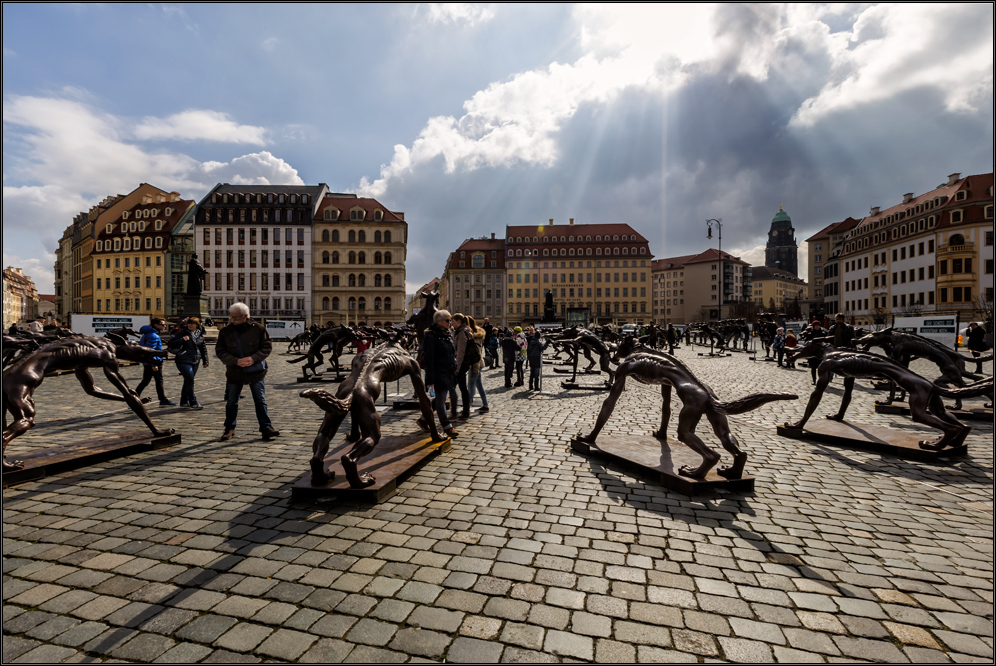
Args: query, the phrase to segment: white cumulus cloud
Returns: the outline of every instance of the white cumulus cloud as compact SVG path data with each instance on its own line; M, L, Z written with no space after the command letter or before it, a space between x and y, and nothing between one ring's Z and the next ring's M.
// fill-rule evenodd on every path
M146 117L134 130L135 137L141 140L173 140L192 141L197 140L258 145L266 145L266 129L257 126L241 125L231 119L228 114L207 110L188 110L164 118Z
M415 7L416 16L420 16L427 22L431 24L464 24L472 26L490 21L495 16L493 3L422 3Z

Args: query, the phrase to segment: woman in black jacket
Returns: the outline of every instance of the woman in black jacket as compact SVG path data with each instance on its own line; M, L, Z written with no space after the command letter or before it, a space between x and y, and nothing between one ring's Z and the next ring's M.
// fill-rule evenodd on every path
M206 369L209 365L209 361L204 337L199 318L195 317L188 317L185 322L185 326L174 332L168 344L168 350L173 354L177 369L183 378L183 384L181 392L180 406L198 410L203 408L198 402L194 392L194 379L201 361Z
M433 314L433 324L426 331L423 343L425 348L424 355L425 382L427 391L435 393L433 404L439 418L441 428L450 438L459 435L449 422L446 407L446 395L454 390L456 383L456 360L454 343L450 334L451 316L447 310L439 310Z

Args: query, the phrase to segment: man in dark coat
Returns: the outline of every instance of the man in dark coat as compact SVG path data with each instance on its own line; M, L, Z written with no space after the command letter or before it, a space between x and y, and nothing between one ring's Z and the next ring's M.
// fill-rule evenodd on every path
M512 388L512 376L516 363L519 352L519 347L513 336L512 331L506 329L505 334L500 343L502 351L504 367L505 385L506 388Z
M970 322L968 329L966 346L971 351L973 356L977 358L981 356L983 352L988 351L988 346L985 340L986 332L984 328L980 326L975 322ZM982 362L976 361L976 374L981 374L983 371Z
M426 331L424 339L424 364L426 389L432 395L434 390L433 406L439 418L441 428L449 437L456 437L458 434L449 422L446 407L446 396L455 390L457 372L455 347L450 332L452 321L450 313L445 310L438 310L433 315L433 323Z
M239 402L243 386L248 385L254 402L259 429L264 440L269 440L281 434L272 425L268 415L265 394L266 359L272 351L272 344L269 336L262 325L250 319L248 306L241 302L231 305L229 323L219 332L215 351L216 355L226 367L226 415L222 440L228 440L234 436Z
M846 323L845 316L843 313L838 313L835 318L835 324L827 331L833 340L833 345L836 349L840 350L844 348L854 348L854 328Z

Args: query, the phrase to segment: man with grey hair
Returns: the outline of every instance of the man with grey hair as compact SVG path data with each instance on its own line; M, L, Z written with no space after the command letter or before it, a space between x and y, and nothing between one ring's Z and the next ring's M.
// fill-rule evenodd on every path
M243 386L248 385L255 405L255 411L260 431L264 440L269 440L281 434L273 426L268 416L265 395L266 359L272 351L272 343L264 327L250 318L250 312L245 303L237 302L231 306L229 324L219 331L216 347L216 355L226 367L226 415L222 440L229 440L234 436L239 402Z
M423 340L425 380L427 390L436 392L433 402L440 422L441 429L450 437L456 437L458 434L452 426L447 415L445 402L447 394L453 393L454 408L456 404L455 390L457 369L454 343L450 334L451 314L445 310L439 310L433 314L433 324L427 329ZM419 424L425 431L429 429L428 424L420 422Z

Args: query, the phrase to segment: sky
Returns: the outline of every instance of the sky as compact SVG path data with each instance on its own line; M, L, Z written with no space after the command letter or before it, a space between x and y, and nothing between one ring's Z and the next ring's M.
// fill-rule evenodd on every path
M144 181L197 201L218 182L264 184L327 183L331 190L374 197L408 221L407 292L442 274L445 259L465 238L504 234L505 225L624 222L646 237L656 258L698 253L718 243L706 238L706 219L723 221L723 250L760 266L769 223L782 204L801 241L828 224L901 202L903 193L930 191L955 171L966 175L993 171L993 4L584 4L26 4L3 4L3 264L23 268L42 293L53 293L54 250L71 218L111 194L127 193ZM800 251L800 275L805 277L806 253Z

